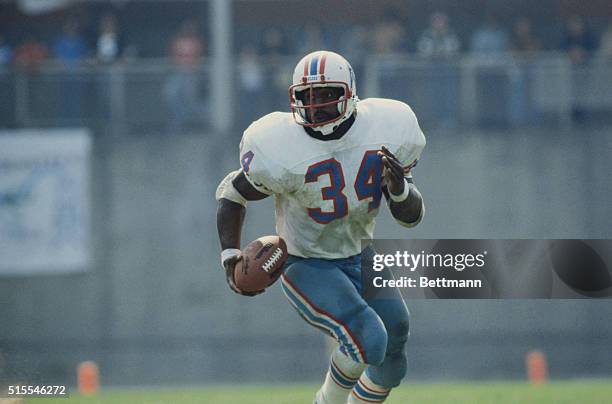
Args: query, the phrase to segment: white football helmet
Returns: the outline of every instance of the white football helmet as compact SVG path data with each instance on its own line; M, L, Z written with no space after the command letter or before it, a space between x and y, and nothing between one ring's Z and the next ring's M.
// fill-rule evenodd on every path
M289 88L290 105L295 121L302 126L311 127L325 135L329 135L343 122L353 114L358 100L357 95L354 71L346 59L336 53L328 51L316 51L305 56L300 60L294 70L292 84ZM319 87L334 87L342 90L342 95L334 101L314 105L312 101L306 106L297 94L302 91ZM327 121L312 123L308 117L311 110L328 106L336 103L339 115ZM310 91L311 98L314 92Z

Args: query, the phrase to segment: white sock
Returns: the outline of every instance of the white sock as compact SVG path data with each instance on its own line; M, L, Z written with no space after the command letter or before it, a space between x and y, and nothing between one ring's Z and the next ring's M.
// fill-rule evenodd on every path
M339 351L339 349L335 349L331 355L330 366L327 372L324 383L317 393L315 401L316 404L346 404L348 396L365 368L366 365L354 361Z
M365 371L360 377L358 382L353 389L348 400L347 404L359 404L382 403L385 401L391 390L391 389L380 386L371 381L371 380L367 375Z

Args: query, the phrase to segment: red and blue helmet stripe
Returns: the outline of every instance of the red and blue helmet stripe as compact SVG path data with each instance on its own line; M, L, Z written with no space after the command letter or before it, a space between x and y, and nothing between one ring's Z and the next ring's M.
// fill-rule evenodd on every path
M324 75L327 55L326 53L322 53L314 57L306 60L304 64L304 76Z

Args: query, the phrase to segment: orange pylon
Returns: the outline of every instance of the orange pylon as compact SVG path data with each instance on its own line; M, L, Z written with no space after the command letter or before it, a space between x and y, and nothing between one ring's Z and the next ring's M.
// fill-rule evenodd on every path
M548 370L547 361L545 356L543 352L538 350L533 350L528 352L526 358L526 363L528 379L531 383L537 385L546 383L548 380Z
M77 370L78 388L80 393L84 395L93 395L97 393L99 389L99 370L98 366L95 362L91 361L86 361L79 364Z

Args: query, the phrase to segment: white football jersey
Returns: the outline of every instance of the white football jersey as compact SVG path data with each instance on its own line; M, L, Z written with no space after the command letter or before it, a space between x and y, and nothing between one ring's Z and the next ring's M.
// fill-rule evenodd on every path
M255 188L266 194L274 194L276 199L276 231L286 242L290 254L303 257L313 257L330 259L347 257L361 253L361 239L372 239L376 217L383 198L381 188L383 165L376 152L384 145L398 158L405 168L406 176L416 163L425 144L425 138L418 124L416 116L407 104L394 100L373 98L360 101L357 105L357 114L354 123L344 136L336 140L318 140L308 135L302 127L296 124L290 113L275 112L267 115L251 124L244 133L240 146L241 165L246 177Z

